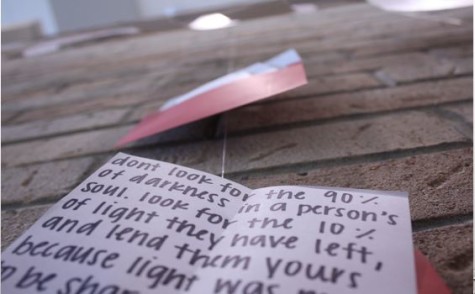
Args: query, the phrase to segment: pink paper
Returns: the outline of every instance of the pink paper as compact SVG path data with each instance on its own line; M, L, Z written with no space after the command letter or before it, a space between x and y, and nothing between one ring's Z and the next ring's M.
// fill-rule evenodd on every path
M303 65L300 60L281 68L266 69L261 73L250 73L244 72L247 76L240 75L240 77L236 79L209 89L164 110L153 113L143 118L141 122L126 135L120 139L116 146L122 146L133 141L177 127L197 120L233 109L283 92L308 83Z
M417 277L418 290L418 294L451 294L451 292L448 288L445 283L438 274L432 266L429 261L419 250L415 250L415 258Z

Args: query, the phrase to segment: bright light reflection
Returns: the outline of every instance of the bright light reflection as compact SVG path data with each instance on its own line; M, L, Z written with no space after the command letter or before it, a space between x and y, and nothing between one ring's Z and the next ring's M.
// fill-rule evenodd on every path
M391 11L411 12L424 11L433 11L459 8L471 6L473 5L473 0L368 0L368 2L383 9Z
M214 14L203 15L199 17L192 21L189 25L190 28L194 30L210 30L224 28L231 26L235 24L235 22L225 15L220 13L212 13Z

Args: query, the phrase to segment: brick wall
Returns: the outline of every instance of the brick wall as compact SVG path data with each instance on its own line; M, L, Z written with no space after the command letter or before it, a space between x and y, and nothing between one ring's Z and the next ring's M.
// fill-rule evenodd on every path
M45 209L63 196L115 152L113 144L145 114L157 108L164 100L235 69L271 56L292 46L301 53L309 78L307 85L276 97L146 139L123 151L188 166L220 174L223 141L222 130L226 126L228 138L225 169L227 177L253 187L282 184L316 185L409 191L414 233L414 244L426 254L455 293L472 293L472 130L472 9L457 10L438 14L439 20L425 20L384 12L363 4L324 10L316 15L280 16L245 22L231 29L206 32L183 31L149 34L127 39L103 42L35 58L10 60L3 63L2 140L2 244L3 248L37 219ZM445 23L446 18L460 18L464 24L456 26Z

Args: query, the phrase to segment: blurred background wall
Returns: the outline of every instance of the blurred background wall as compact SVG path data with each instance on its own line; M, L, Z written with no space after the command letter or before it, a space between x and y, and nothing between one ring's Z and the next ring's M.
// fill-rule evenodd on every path
M16 26L29 23L38 22L43 33L47 36L69 31L86 29L109 25L124 22L136 21L151 18L167 17L209 9L222 8L237 5L270 2L269 0L231 0L227 1L217 0L169 0L165 1L147 0L83 0L79 1L75 0L2 0L2 27Z

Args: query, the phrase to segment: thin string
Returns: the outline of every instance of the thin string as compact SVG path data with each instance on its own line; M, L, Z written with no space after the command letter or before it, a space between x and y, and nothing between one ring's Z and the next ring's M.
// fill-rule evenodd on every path
M221 172L221 177L224 178L225 172L226 155L227 147L227 121L226 112L224 112L221 117L222 117L223 135L222 153ZM235 65L235 59L234 61L235 53L235 43L234 34L232 33L233 29L229 27L229 33L228 40L230 40L228 55L227 74L231 73L234 69Z
M224 129L223 133L224 133L223 137L222 152L222 158L221 173L221 177L224 178L225 170L226 151L227 149L227 123L226 114L225 112L222 116L222 119L224 127L223 129Z

